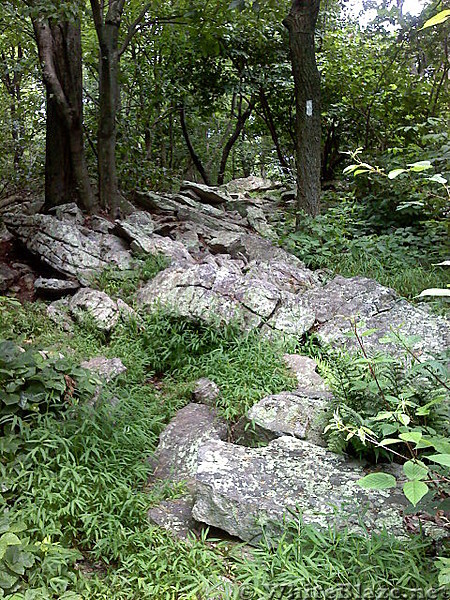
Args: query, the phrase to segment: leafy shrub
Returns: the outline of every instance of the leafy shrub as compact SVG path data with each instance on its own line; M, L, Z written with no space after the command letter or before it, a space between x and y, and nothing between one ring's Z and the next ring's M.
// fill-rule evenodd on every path
M31 348L25 350L13 342L0 340L0 424L12 421L14 416L25 417L37 412L45 412L66 405L75 403L83 396L93 392L95 388L88 371L74 366L70 361L59 355L47 353Z
M26 527L22 524L16 523L12 523L7 516L0 517L0 599L6 593L15 591L18 587L20 577L24 575L26 570L32 567L35 561L35 558L29 544L29 539L17 536L25 531Z

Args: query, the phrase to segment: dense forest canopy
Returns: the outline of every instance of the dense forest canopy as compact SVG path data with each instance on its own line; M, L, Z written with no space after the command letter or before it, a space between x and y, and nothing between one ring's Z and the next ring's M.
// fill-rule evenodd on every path
M101 205L113 204L117 187L125 193L137 187L171 188L181 179L196 179L218 184L236 177L258 174L275 178L295 178L295 101L287 29L283 25L291 3L266 1L148 2L133 0L110 2L108 10L98 2L29 0L25 2L5 1L0 8L1 38L1 177L6 187L33 182L42 186L45 163L45 121L47 113L57 128L53 110L54 90L50 89L47 107L41 65L46 65L44 23L54 35L64 25L69 39L69 62L55 66L63 80L65 71L74 70L65 81L70 108L78 114L78 147L84 143L86 164L77 167L83 171L85 204L89 209L99 188ZM432 159L438 172L447 156L445 116L448 108L448 42L446 25L421 30L423 23L445 5L429 1L418 16L403 12L403 1L364 2L365 15L376 15L370 20L356 16L352 2L322 1L315 31L317 60L321 77L321 180L323 185L341 175L349 152L361 147L366 157L394 168L419 160ZM77 76L77 51L82 61L82 89L75 95L74 82ZM50 143L57 137L56 130L47 137ZM50 150L61 155L61 147Z

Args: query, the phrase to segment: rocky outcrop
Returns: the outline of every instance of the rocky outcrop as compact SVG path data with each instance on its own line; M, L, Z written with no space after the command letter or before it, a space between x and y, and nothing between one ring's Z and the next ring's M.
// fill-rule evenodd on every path
M243 274L239 263L225 258L217 263L210 262L196 265L186 268L171 268L159 273L152 281L141 289L138 295L138 303L150 310L155 310L162 306L170 307L183 316L200 319L210 323L238 323L243 329L262 328L267 332L301 336L314 325L314 312L306 306L301 295L296 295L279 287L267 279L253 277L251 271L247 274ZM305 286L310 272L306 268L302 277L299 273L297 282L302 280Z
M362 532L364 526L370 531L381 531L385 526L392 534L403 535L402 513L405 503L401 493L392 490L378 491L363 490L355 482L365 474L360 464L332 453L314 444L291 437L286 436L276 439L264 448L247 448L216 440L202 445L198 453L198 464L196 476L196 498L192 513L195 519L226 531L252 544L257 544L263 533L275 542L283 529L283 523L301 514L303 521L325 530L329 525L348 526L351 531Z
M87 318L91 319L95 327L100 331L104 333L110 333L122 318L128 318L134 315L134 311L122 300L113 300L104 292L87 288L81 288L66 304L67 308L70 315L74 320L83 322Z
M38 295L47 298L52 298L66 296L75 292L81 287L78 281L53 278L46 278L40 277L34 281L34 287Z
M184 181L181 186L181 190L183 191L187 190L193 192L199 198L201 202L214 205L219 205L225 203L230 199L227 193L222 191L217 188L201 184L188 181Z
M441 352L448 348L450 341L450 328L447 319L429 313L399 297L392 289L383 286L373 280L362 277L345 278L339 275L324 286L305 292L305 301L315 312L317 324L317 334L321 340L334 346L345 346L352 349L358 349L357 341L353 336L349 336L355 324L364 323L360 331L374 329L373 334L364 337L364 345L368 351L395 352L403 353L402 349L392 344L386 344L383 340L387 334L396 331L406 337L415 336L410 342L415 351L419 354L427 356Z
M81 363L81 367L82 367L96 374L101 379L107 383L118 377L122 373L126 372L127 369L119 358L113 358L109 359L103 356L98 356Z

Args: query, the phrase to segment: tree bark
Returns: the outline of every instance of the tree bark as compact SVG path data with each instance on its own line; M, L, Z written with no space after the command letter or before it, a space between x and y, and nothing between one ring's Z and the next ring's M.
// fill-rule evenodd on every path
M296 111L296 138L297 206L311 216L316 216L320 211L320 200L321 136L320 105L320 78L315 59L315 47L314 34L321 0L293 0L290 12L283 23L288 30L295 87ZM300 224L301 217L298 213L297 220L297 229Z
M273 142L275 147L282 171L285 175L289 175L291 171L290 167L282 151L278 136L269 103L267 99L266 95L263 89L260 89L260 102L263 113L264 120L268 128Z
M84 150L83 127L81 29L79 21L61 22L35 17L33 24L47 96L45 191L47 208L68 202L75 201L88 211L92 211L95 205L94 197L90 182Z
M189 132L188 133L185 117L185 110L184 105L180 110L179 114L180 116L180 122L184 139L186 143L191 159L206 185L211 185L209 177L204 168L200 158L195 151L195 150L190 139Z

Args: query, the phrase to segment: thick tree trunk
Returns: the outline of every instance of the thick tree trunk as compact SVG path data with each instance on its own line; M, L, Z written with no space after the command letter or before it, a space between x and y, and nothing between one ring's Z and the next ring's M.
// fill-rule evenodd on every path
M289 14L283 22L289 32L292 66L295 85L296 107L296 159L297 181L297 206L309 215L316 216L320 211L321 130L320 113L320 76L316 64L314 34L321 0L294 0ZM299 226L300 216L297 217L297 227Z
M99 78L99 111L98 144L99 194L100 205L104 208L108 208L113 214L117 212L120 200L119 193L115 151L116 153L117 131L116 123L119 98L119 90L118 86L119 66L118 37L119 27L116 23L107 21L102 30L102 39L100 43Z
M79 21L67 22L55 22L37 18L33 23L47 96L46 165L46 206L51 207L74 200L85 209L91 211L95 204L87 167L84 150L83 130L81 30Z

